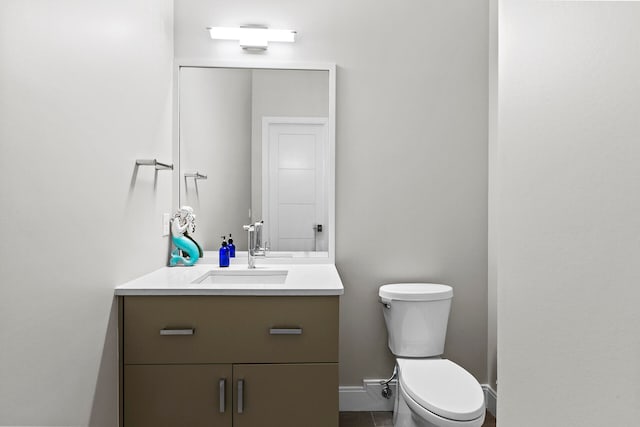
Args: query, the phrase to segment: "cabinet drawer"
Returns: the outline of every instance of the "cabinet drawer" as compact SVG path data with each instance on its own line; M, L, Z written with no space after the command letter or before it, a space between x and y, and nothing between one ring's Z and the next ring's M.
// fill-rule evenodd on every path
M212 363L273 363L338 362L338 296L293 297L187 296L124 296L124 364Z

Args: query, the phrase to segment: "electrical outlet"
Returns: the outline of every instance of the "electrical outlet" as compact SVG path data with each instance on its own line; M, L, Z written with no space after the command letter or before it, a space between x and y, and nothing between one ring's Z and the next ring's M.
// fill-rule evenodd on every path
M162 218L162 236L168 236L170 233L170 213L163 213Z

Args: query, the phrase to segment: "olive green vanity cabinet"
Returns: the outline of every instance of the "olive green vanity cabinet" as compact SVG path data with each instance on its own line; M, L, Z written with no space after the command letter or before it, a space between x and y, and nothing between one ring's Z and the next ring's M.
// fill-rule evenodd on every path
M120 355L121 427L200 427L338 427L338 296L126 296L120 298Z

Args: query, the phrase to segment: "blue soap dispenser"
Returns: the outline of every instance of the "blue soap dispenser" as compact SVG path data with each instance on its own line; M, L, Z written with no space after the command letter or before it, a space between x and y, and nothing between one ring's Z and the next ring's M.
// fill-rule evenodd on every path
M229 248L225 236L221 236L223 240L221 246L219 250L219 266L222 267L228 267L230 263L229 256Z
M235 258L235 254L236 248L234 244L233 243L232 235L230 232L228 242L229 254L230 258Z

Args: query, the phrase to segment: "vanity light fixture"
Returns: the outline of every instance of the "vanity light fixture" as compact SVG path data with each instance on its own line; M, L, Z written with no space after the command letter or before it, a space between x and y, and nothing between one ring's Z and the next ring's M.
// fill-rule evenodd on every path
M241 47L246 50L266 50L268 47L268 42L295 42L296 31L280 29L272 29L264 26L254 25L247 25L239 27L208 27L209 32L212 39L221 40L238 40Z

